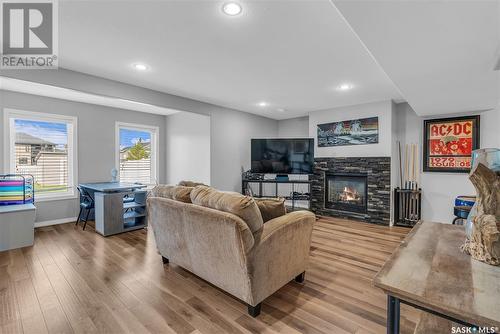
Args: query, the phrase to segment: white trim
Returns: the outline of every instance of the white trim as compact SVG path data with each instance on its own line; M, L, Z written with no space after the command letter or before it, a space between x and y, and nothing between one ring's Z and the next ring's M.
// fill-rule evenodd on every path
M39 222L35 222L34 225L35 228L49 226L62 224L69 223L75 223L78 217L69 217L67 218L66 218L51 220Z
M118 178L119 180L120 160L120 128L143 131L147 131L151 133L151 162L152 170L150 184L156 184L158 179L159 165L159 127L147 125L132 123L121 122L117 121L115 124L115 167L118 172Z
M15 160L11 158L12 149L14 149L15 136L11 135L11 131L13 127L13 119L38 120L50 122L59 121L67 123L68 137L72 139L71 145L68 145L68 186L69 190L65 193L37 195L35 192L35 201L44 201L68 199L76 198L76 186L78 182L78 136L77 132L78 126L78 118L74 116L30 111L7 108L4 108L4 173L15 173Z
M51 194L50 196L46 195L42 196L43 197L37 196L35 193L35 203L42 202L59 201L63 200L67 200L78 199L79 197L76 193L72 195L65 193L59 195L55 194Z
M94 93L89 91L85 91L51 85L24 80L16 79L4 76L0 76L0 89L4 90L36 95L83 103L100 105L115 108L124 109L153 114L164 115L170 115L182 111L161 106L123 98Z

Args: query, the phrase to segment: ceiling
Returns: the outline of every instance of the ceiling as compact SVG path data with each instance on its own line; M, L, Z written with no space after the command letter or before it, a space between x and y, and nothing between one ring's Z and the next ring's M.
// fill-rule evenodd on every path
M112 0L89 1L59 0L59 65L64 68L278 119L284 119L306 115L311 111L383 100L407 101L420 116L484 110L498 107L500 95L500 6L497 0L430 1L346 0L301 0L292 1L240 0L244 10L241 15L231 18L220 11L225 1L211 0L176 1ZM147 63L150 68L143 72L136 71L131 65L138 62ZM341 92L336 88L345 83L352 85L353 89ZM259 102L268 102L266 107L259 106Z
M500 71L494 69L500 62L500 2L496 0L442 1L380 1L358 0L356 1L334 1L334 3L415 111L421 116L482 110L498 107L500 95L499 85Z
M401 94L355 34L335 6L327 0L299 1L242 1L243 13L236 17L227 16L220 11L224 1L60 1L59 6L59 63L60 67L203 101L276 119L283 119L305 115L310 111L390 99L403 100ZM137 62L144 62L150 66L149 70L140 73L130 66ZM344 83L352 84L354 89L338 92L337 87ZM270 104L265 107L257 106L262 100Z

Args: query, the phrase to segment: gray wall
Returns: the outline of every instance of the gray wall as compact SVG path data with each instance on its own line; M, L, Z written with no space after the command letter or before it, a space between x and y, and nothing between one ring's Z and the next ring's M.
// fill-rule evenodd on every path
M224 190L237 191L241 191L241 171L250 169L250 138L276 138L278 133L277 121L261 117L256 117L247 113L238 113L227 109L215 108L210 109L211 117L211 158L212 162L211 171L211 182L214 187Z
M142 113L126 110L117 109L38 96L5 91L0 91L1 105L0 131L3 139L4 124L3 113L5 108L11 108L30 111L76 116L78 120L78 182L89 182L110 181L110 170L115 167L115 121L159 126L159 143L165 143L165 116ZM67 200L37 202L37 214L36 221L41 222L72 217L76 216L78 212L78 202L75 198ZM166 173L165 164L165 152L160 145L159 156L159 166L158 177L160 182L164 182ZM0 164L1 168L4 168L3 144L1 145Z
M272 138L278 136L278 121L263 117L198 101L101 78L63 69L55 70L1 71L1 75L24 80L79 90L86 92L122 98L179 110L192 112L211 116L211 141L210 145L211 167L211 184L219 189L239 191L241 186L241 171L250 169L250 138ZM166 182L166 147L161 144L166 142L165 127L167 117L131 111L10 92L0 91L0 108L7 107L52 113L57 113L79 116L79 128L79 182L106 180L109 178L109 171L114 165L114 124L115 120L160 126L160 182ZM76 216L76 201L63 201L59 202L40 202L37 217L38 222ZM85 158L96 149L102 157L93 161ZM0 163L3 168L3 145L0 145ZM0 125L0 134L3 139L3 124ZM112 122L112 132L107 129ZM89 131L80 128L87 126Z
M192 112L211 116L211 182L213 186L223 190L240 190L241 176L241 169L250 169L250 138L259 138L278 137L278 121L248 113L222 107L194 100L122 83L85 74L64 69L56 70L38 70L22 71L4 70L0 72L4 76L78 90L86 92L122 98L179 110Z
M309 116L300 117L296 118L281 120L278 121L278 134L279 138L305 138L309 137Z

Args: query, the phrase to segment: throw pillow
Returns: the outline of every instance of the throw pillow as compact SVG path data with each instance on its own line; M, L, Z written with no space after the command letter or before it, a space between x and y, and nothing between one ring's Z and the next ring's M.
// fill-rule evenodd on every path
M283 198L254 198L259 209L261 213L264 223L272 219L282 216L286 214L285 199Z
M196 186L191 192L191 199L192 203L202 206L234 214L246 222L250 230L254 233L262 228L263 224L262 216L258 207L253 198L233 192L223 192L207 186Z

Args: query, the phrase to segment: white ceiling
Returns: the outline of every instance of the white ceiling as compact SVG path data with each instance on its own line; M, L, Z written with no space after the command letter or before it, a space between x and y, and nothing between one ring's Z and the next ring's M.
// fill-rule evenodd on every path
M499 71L493 71L500 58L500 6L498 0L426 1L334 1L335 5L340 11L418 115L430 115L490 109L499 106Z
M235 18L221 13L222 1L61 1L59 3L60 66L69 69L258 114L277 119L282 119L306 115L309 111L390 99L402 100L401 94L363 45L338 11L328 0L306 1L242 1L243 14ZM146 62L152 69L141 73L130 68L133 62ZM343 93L334 89L342 83L354 84L354 89ZM271 104L264 108L257 106L262 100ZM287 111L276 111L282 107Z

